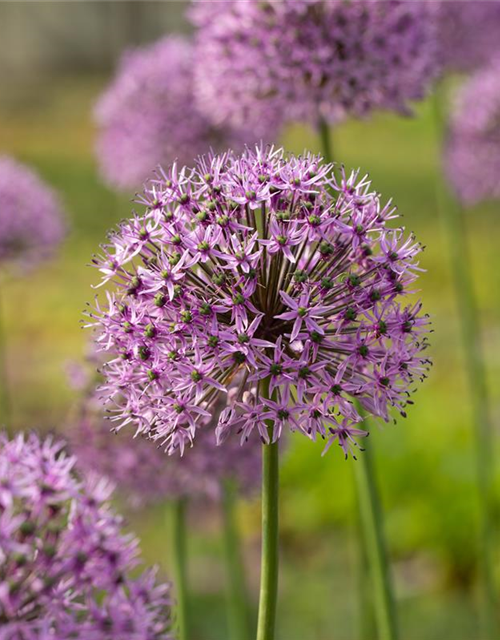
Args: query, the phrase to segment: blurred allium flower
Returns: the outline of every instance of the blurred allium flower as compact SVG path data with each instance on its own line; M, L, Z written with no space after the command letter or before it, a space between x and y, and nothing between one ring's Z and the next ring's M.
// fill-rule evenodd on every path
M185 446L203 428L213 406L227 396L227 406L220 415L217 431L220 441L230 432L239 432L242 442L257 434L264 441L277 440L285 428L297 430L313 440L318 434L348 451L354 436L366 434L356 426L361 419L352 401L355 397L366 410L387 420L391 405L404 415L415 378L423 377L428 363L421 354L426 345L427 317L420 315L420 304L402 307L398 298L411 290L419 270L415 258L421 247L401 229L388 229L387 222L397 216L390 203L383 207L366 178L334 171L314 156L290 157L280 149L258 148L238 156L230 154L199 159L194 169L172 167L150 182L139 200L146 208L145 213L121 224L95 262L103 274L103 284L112 280L114 288L103 307L98 305L91 322L98 330L97 342L108 358L103 389L120 425L132 423L139 432L159 440L169 452Z
M27 268L50 256L63 239L65 231L65 225L63 221L61 204L55 192L39 178L33 170L6 156L0 156L0 263L16 263Z
M248 494L260 485L261 473L260 448L256 446L240 447L237 438L232 437L224 447L217 447L214 429L202 429L193 447L186 450L183 458L167 457L161 448L141 433L135 439L130 432L120 431L111 433L109 421L104 419L98 402L90 396L85 402L82 413L72 429L71 443L80 468L86 472L96 472L108 478L113 482L132 508L141 508L148 504L167 501L181 497L219 500L224 481L234 482L241 493Z
M488 64L496 52L500 52L500 0L442 0L439 4L438 25L440 61L445 70L451 70L469 72Z
M315 126L322 120L332 124L347 115L364 116L376 108L408 112L408 102L424 97L436 72L433 10L429 3L402 1L284 0L270 2L229 0L217 3L195 0L191 18L198 27L195 73L199 105L217 122L230 121L236 126L249 123L286 120L309 121Z
M485 199L500 199L500 58L497 58L490 67L477 72L459 91L455 110L451 117L449 136L445 149L446 174L459 198L466 204L471 205Z
M212 150L224 150L228 147L242 147L246 143L256 143L263 134L266 138L270 132L268 128L257 133L247 127L237 130L215 127L196 106L193 87L193 47L186 38L169 36L149 46L128 52L124 56L115 78L98 102L95 112L98 129L97 153L104 177L112 185L121 188L136 188L148 177L158 164L169 164L177 159L182 163L191 163L198 155Z
M156 585L154 572L145 572L133 579L129 573L139 565L136 539L121 532L121 521L109 507L110 485L95 477L82 483L74 473L74 459L65 455L62 444L49 439L41 440L33 434L27 437L20 435L11 441L4 436L0 440L0 637L10 640L39 640L43 638L98 640L168 639L170 622L169 585Z

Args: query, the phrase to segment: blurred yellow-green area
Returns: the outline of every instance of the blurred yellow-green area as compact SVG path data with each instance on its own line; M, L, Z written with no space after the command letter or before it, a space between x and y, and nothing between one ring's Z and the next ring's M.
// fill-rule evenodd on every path
M478 532L470 399L465 379L457 315L448 260L448 245L439 221L435 193L441 170L433 104L429 101L417 107L413 118L379 115L365 122L348 122L333 132L335 159L350 168L359 167L370 174L374 187L397 204L407 226L427 248L422 256L421 298L432 317L434 331L430 354L435 364L430 377L421 387L406 420L373 426L370 442L374 450L400 611L403 640L480 640L476 561ZM71 231L58 257L38 271L25 274L1 274L1 303L5 326L12 415L9 429L63 429L75 394L68 388L64 368L67 361L82 358L86 337L81 328L84 305L94 297L98 276L88 264L111 226L131 213L133 194L116 196L99 181L93 150L92 106L111 75L113 62L123 47L134 42L133 3L43 3L45 12L35 3L13 3L10 19L18 31L9 38L28 40L34 31L41 45L49 38L60 65L25 66L18 74L13 50L9 48L10 64L0 65L0 153L10 154L33 167L63 195ZM322 458L322 447L300 437L291 440L282 464L282 565L279 636L281 640L353 640L359 636L360 613L357 595L360 572L352 466L335 448ZM500 226L499 204L489 204L467 212L466 223L479 302L495 426L500 424L500 272L498 265ZM195 640L222 640L228 637L224 609L224 578L219 530L220 515L215 507L193 505L189 516L192 520L190 578L194 593ZM99 56L92 48L92 60L67 61L64 57L82 45L83 35L76 41L54 17L57 10L91 33L91 20L84 24L85 4L89 13L99 4L116 30L119 17L130 20L118 39L115 32L113 52L99 64ZM167 506L129 516L131 527L140 535L145 558L169 572ZM259 506L257 498L239 508L253 607L257 598L259 539ZM165 17L160 29L174 29L181 6L176 3L137 3L145 5L138 14L154 25L142 28L140 40L150 40L159 35L160 24L148 14ZM316 133L300 127L288 132L282 142L290 151L320 150ZM0 17L6 30L7 4L0 6ZM44 18L59 35L43 30ZM6 44L0 47L0 56L7 56ZM500 580L500 554L495 569Z

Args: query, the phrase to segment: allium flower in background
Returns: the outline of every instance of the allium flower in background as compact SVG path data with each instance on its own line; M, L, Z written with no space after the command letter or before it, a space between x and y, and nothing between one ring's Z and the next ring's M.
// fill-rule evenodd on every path
M109 507L110 485L97 477L81 482L74 471L74 458L65 455L62 443L50 439L42 440L35 435L19 436L12 440L2 437L0 443L0 601L1 637L11 640L37 640L44 638L95 640L132 640L143 639L166 640L170 638L170 586L157 584L154 572L148 571L133 579L129 573L139 565L137 540L121 532L121 521Z
M134 439L128 430L116 432L106 418L96 387L100 381L96 371L102 364L96 350L89 349L85 363L70 362L67 367L68 382L81 393L69 437L72 450L78 461L78 467L85 472L95 473L110 479L132 508L141 508L149 504L183 498L220 500L224 482L230 482L239 493L246 495L251 494L261 483L261 459L259 446L240 447L236 437L231 438L223 449L217 447L214 429L204 429L197 440L195 446L187 450L183 460L176 457L166 457L164 451L142 434ZM220 401L209 421L215 425L224 406Z
M109 421L104 419L99 401L90 396L85 402L80 414L71 431L70 441L80 469L86 472L96 472L112 480L131 508L141 508L149 504L171 501L180 498L220 500L224 481L232 482L241 493L248 494L259 488L261 473L260 446L241 447L236 437L231 438L226 447L217 447L214 429L202 429L193 447L187 449L183 458L165 456L164 451L142 433L134 439L128 430L111 433Z
M318 435L340 445L346 454L363 430L358 427L361 418L353 403L354 398L369 412L388 420L390 406L404 415L416 378L424 377L428 362L422 353L426 346L427 320L417 303L402 307L400 299L412 289L419 270L415 259L421 246L401 228L391 229L387 223L397 215L390 203L382 207L379 195L370 190L370 183L355 172L349 175L311 155L296 158L280 149L258 147L255 151L201 158L193 170L174 165L149 182L140 200L146 211L123 223L112 235L95 263L113 289L90 316L98 332L97 343L107 361L103 390L118 426L130 424L139 432L155 439L170 452L181 450L203 430L214 406L227 398L216 429L220 441L237 431L243 443L251 437L276 441L287 427L314 440Z
M497 57L488 68L479 71L459 90L454 111L451 116L448 138L445 148L445 167L448 178L459 198L464 204L471 205L486 199L500 199L500 57Z
M6 156L0 156L0 264L14 263L24 267L32 266L50 256L63 239L65 232L61 203L56 193L38 177L34 171L11 158Z
M97 104L95 114L98 130L97 154L104 179L113 186L123 189L138 188L158 164L169 164L177 159L182 163L190 163L199 155L212 150L224 150L228 147L242 148L245 143L254 143L270 135L270 128L256 132L245 126L238 130L214 126L195 104L193 85L193 69L194 65L192 45L188 40L179 36L169 36L149 46L127 52L123 57L116 76Z
M365 116L376 108L408 112L410 101L424 98L436 73L436 52L434 11L430 3L405 1L380 2L376 1L345 2L341 0L279 0L275 2L229 0L217 3L195 1L191 16L197 27L195 68L197 92L200 107L217 122L231 121L235 126L263 121L307 121L316 126L319 122L334 123L348 115Z
M439 59L443 69L449 71L470 72L490 63L491 59L500 51L500 0L442 0L438 6Z

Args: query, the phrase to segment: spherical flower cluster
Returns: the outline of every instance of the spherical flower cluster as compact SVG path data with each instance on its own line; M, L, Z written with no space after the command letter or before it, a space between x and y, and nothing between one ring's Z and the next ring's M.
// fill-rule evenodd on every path
M225 481L234 483L240 492L246 495L256 490L260 483L261 472L260 451L259 446L240 447L237 438L230 438L224 447L217 448L214 430L208 427L200 430L199 436L192 447L187 449L183 457L167 457L161 448L141 433L135 439L128 430L110 431L110 422L105 420L100 409L100 404L92 395L85 399L78 418L72 428L70 441L80 469L86 472L95 472L110 479L131 508L141 508L148 504L159 503L178 498L219 500ZM216 424L218 416L216 411L215 420Z
M443 0L439 3L438 10L439 60L444 70L471 72L489 63L496 53L500 52L500 0Z
M20 435L12 440L0 438L0 637L12 640L37 640L53 638L60 640L134 640L143 639L170 640L170 615L169 586L156 584L154 572L144 572L138 577L131 578L130 571L138 566L137 540L121 532L121 521L109 507L110 486L104 481L94 478L81 483L74 471L74 459L65 455L62 444L49 439L41 440L35 435L27 437Z
M460 89L455 110L451 117L449 136L445 148L446 173L450 182L461 201L469 206L486 199L500 199L500 193L500 58L497 58L490 67L478 72Z
M29 168L6 156L0 156L0 264L15 263L24 267L32 266L50 256L63 239L65 231L60 201L55 192L47 185Z
M215 3L194 1L191 17L198 28L196 44L196 85L200 106L217 122L228 120L236 125L286 120L307 121L316 126L321 120L332 123L348 115L363 116L378 108L407 112L409 101L420 99L425 95L436 73L436 52L434 11L428 2L395 1L290 0L241 2L237 0Z
M404 415L415 379L424 376L428 362L421 354L426 345L427 317L420 315L420 303L402 307L398 299L410 291L420 269L415 259L421 246L401 228L389 229L386 223L396 216L390 203L382 207L378 193L370 191L370 183L355 172L349 176L312 156L295 157L273 148L258 148L238 156L231 154L201 158L194 169L172 167L150 182L140 200L147 209L120 226L95 262L103 274L103 282L113 281L114 288L103 305L96 305L91 324L98 327L97 343L107 357L103 390L120 424L132 423L138 431L159 440L169 452L185 446L203 426L215 403L227 400L216 427L220 441L229 433L239 432L242 442L257 434L265 442L277 440L286 427L315 439L318 434L348 451L354 436L366 433L355 426L361 420L353 399L368 411L387 420L391 405Z
M115 78L99 100L95 112L98 129L97 154L104 179L113 186L124 189L137 187L148 177L158 164L168 164L177 159L182 163L191 163L198 155L212 150L224 150L228 147L242 147L246 143L254 143L271 134L268 128L257 133L245 126L237 130L226 127L215 127L196 105L193 86L193 52L191 42L179 36L169 36L149 46L128 52L124 56Z

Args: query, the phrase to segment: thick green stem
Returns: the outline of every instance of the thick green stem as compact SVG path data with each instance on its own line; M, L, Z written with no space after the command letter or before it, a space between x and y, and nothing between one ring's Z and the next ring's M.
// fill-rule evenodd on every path
M358 624L359 640L376 640L377 636L376 623L374 618L372 589L371 585L369 563L367 555L367 545L365 539L360 509L359 500L357 500L358 506L358 515L357 519L358 537L357 570L358 588Z
M360 455L360 459L355 465L355 472L360 514L360 544L364 546L364 563L367 569L365 578L371 578L376 624L379 640L396 640L398 636L394 598L383 534L382 515L379 498L373 471L373 464L369 450ZM319 124L319 130L323 151L324 159L330 163L333 159L331 131L325 121L321 120ZM366 600L366 586L360 582L360 601ZM369 624L370 616L368 612L365 623Z
M365 451L360 455L354 466L362 532L362 539L365 545L366 555L373 593L373 600L377 630L379 640L396 640L398 637L396 611L383 532L382 515L379 498L376 487L371 448L367 446Z
M249 619L244 568L240 541L235 514L235 490L234 483L227 481L222 485L222 503L224 546L227 574L227 595L229 615L229 628L231 640L249 640Z
M333 162L333 156L332 143L329 124L327 124L325 120L321 119L318 124L318 127L321 143L324 159L327 162Z
M10 424L11 418L11 409L8 378L8 371L6 351L6 347L7 343L6 336L2 295L1 286L0 282L0 428L12 429L12 425Z
M260 591L257 640L275 640L275 635L277 604L279 551L278 499L279 491L279 451L278 442L262 445L262 541ZM263 397L269 397L269 381L265 380ZM268 429L270 437L272 436L273 424L269 420Z
M463 352L465 357L467 378L472 405L475 448L475 461L480 523L479 558L480 576L483 594L485 636L490 640L500 638L500 627L498 617L497 591L493 572L494 562L494 533L495 529L494 502L492 493L494 460L493 455L494 444L493 429L481 338L478 305L473 284L470 255L463 211L457 201L451 197L442 179L436 183L436 197L445 235L447 240L451 270L453 274L455 294L459 318ZM442 142L444 135L444 117L440 93L435 96L435 110L438 141Z
M178 640L190 640L190 613L187 574L187 545L186 514L187 504L185 499L178 499L172 504L171 523L172 557L172 563L173 575L175 583L176 603L176 616L178 629L177 636Z

